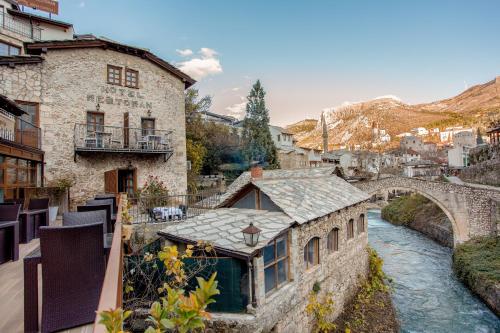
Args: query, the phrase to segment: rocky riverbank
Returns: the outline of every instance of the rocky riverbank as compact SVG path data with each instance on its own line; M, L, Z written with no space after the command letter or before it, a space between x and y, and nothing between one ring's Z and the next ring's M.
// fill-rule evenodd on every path
M416 194L412 194L393 199L389 204L382 208L382 218L396 225L403 225L420 232L444 246L452 248L454 243L453 238L453 232L451 223L444 212L435 204L423 196Z
M400 326L397 317L394 305L391 298L389 282L382 270L383 261L374 250L370 249L370 273L368 278L354 298L345 306L343 311L334 323L336 327L335 332L377 333L398 333Z
M458 278L465 284L475 293L500 317L500 237L489 237L471 240L457 246L453 255L453 268Z

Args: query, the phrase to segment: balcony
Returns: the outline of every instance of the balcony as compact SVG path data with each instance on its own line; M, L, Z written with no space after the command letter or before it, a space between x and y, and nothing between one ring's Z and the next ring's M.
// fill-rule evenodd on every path
M14 116L0 108L0 141L4 140L13 143L20 145L38 149L39 151L41 148L41 130L37 127L19 117Z
M112 126L107 126L91 124L75 124L74 135L74 148L76 153L89 152L124 153L157 154L165 154L166 159L172 155L173 151L171 140L172 131Z
M2 28L25 37L30 38L35 41L41 41L41 29L27 21L23 21L14 19L4 13L0 13L0 28Z

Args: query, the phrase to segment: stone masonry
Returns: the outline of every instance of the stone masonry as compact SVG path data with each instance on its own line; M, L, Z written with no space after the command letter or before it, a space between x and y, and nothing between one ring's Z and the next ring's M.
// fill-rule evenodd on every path
M112 50L99 48L81 48L77 49L57 50L49 49L42 63L17 65L13 68L6 66L0 67L0 93L14 100L39 103L40 125L42 132L42 148L45 152L45 172L46 184L63 175L74 175L76 182L70 193L74 203L78 203L104 190L104 172L112 169L125 168L130 165L137 169L138 188L142 186L149 175L157 176L166 183L171 193L184 193L187 187L184 100L184 83L178 78L156 65L145 59ZM129 112L129 127L141 128L141 117L155 118L156 129L173 131L172 139L174 154L166 163L161 155L102 153L94 153L83 156L78 155L74 162L74 128L76 123L86 123L86 111L96 111L98 102L100 111L105 114L104 125L123 126L124 112ZM133 69L139 71L139 89L111 85L106 83L107 64Z
M438 205L445 213L452 223L455 243L460 243L474 237L492 235L498 235L498 219L497 208L500 201L500 190L484 187L474 187L466 185L459 185L451 183L423 180L414 178L394 177L389 177L374 181L361 182L353 184L360 189L370 194L380 194L386 196L388 192L393 190L412 191L416 192L426 197Z

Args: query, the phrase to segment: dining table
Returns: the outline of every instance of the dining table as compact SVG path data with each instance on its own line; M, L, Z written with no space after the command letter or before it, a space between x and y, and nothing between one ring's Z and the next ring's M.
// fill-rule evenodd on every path
M38 332L38 265L42 265L42 257L40 247L40 245L24 257L24 332ZM112 244L113 237L113 233L107 233L103 235L104 245L104 250L106 258L102 258L107 261Z
M47 208L45 209L40 209L24 210L20 212L19 217L19 242L22 244L29 243L33 239L38 237L38 226L49 226L49 209ZM37 224L35 219L38 217L40 222Z

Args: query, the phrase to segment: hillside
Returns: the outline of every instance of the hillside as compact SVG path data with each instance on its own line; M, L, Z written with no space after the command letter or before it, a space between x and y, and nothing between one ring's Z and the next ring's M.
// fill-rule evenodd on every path
M329 134L329 150L342 145L360 145L367 148L371 140L371 129L373 123L380 123L379 127L386 130L393 140L387 147L398 145L396 135L405 132L409 132L412 128L419 127L434 128L438 127L442 130L446 127L459 125L486 128L492 119L500 117L500 76L495 79L484 84L474 86L454 97L430 103L413 105L407 104L393 96L383 96L366 102L346 103L323 111ZM300 146L315 148L321 148L322 140L322 131L320 121L307 119L288 126L287 129L294 133Z

